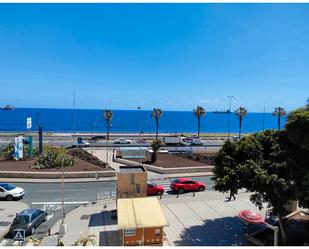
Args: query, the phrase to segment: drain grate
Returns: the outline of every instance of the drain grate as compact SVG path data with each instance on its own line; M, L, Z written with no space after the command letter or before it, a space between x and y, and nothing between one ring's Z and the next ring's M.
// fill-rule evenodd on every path
M10 222L0 222L0 226L7 226L11 224Z
M90 215L81 215L80 220L85 220L89 219Z
M11 214L6 217L14 217L16 215Z
M0 208L0 211L4 211L6 209Z

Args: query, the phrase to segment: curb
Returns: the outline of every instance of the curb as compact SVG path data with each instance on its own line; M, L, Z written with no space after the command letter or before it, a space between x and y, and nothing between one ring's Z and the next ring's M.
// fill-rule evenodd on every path
M204 177L213 176L213 172L196 172L196 174L192 173L187 173L181 174L183 173L173 174L168 174L156 177L148 178L149 181L154 181L167 180L173 178L186 177L190 178L191 177ZM62 179L61 178L57 179L40 179L20 178L0 178L0 182L21 183L61 183ZM94 178L78 178L64 179L65 184L66 183L74 183L95 182L103 182L116 181L118 177L109 177L107 178L96 179Z
M61 178L57 179L43 179L25 178L0 178L0 182L22 183L61 183L62 181L62 179ZM92 178L78 178L64 179L64 182L67 183L75 183L94 182L101 182L116 181L116 177L111 177L107 178L98 179Z

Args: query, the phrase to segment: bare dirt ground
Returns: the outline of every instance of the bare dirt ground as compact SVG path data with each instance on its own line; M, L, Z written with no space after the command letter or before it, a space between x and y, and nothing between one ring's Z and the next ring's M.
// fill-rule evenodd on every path
M31 168L35 160L33 159L28 159L26 160L18 161L10 160L4 161L0 161L0 172L3 171L19 171L38 172L61 172L61 169L54 168L50 169L35 169ZM103 171L112 170L109 168L103 168L75 157L75 164L72 166L62 168L64 172L73 172L92 171Z
M158 154L157 161L154 163L150 163L151 158L150 154L147 154L147 158L143 160L143 163L160 167L165 168L171 168L190 167L208 166L211 164L204 162L200 162L184 158L181 157L176 155L170 154ZM129 159L136 162L139 162L139 159Z

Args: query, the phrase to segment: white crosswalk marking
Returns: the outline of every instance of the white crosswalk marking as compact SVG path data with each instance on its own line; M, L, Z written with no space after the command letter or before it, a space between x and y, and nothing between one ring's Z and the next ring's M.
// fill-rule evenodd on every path
M158 185L159 185L163 186L164 190L165 190L164 195L169 194L166 192L171 190L170 187L170 181L168 180L158 180L156 181L151 181L154 183Z
M54 214L49 214L51 215L47 215L47 221L53 218Z

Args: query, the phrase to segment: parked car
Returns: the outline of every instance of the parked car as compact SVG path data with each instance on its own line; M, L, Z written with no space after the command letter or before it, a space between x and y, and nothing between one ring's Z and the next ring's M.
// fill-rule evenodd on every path
M93 140L97 140L104 139L107 137L100 135L96 136L94 136L90 139Z
M46 212L39 209L26 209L17 214L13 222L10 227L9 233L13 236L13 231L16 229L20 229L25 230L26 235L30 235L34 234L35 230L39 225L47 220L47 214Z
M17 187L8 183L0 183L0 197L1 199L5 199L9 201L11 201L15 199L20 199L24 196L25 192L23 188Z
M192 143L192 145L203 145L203 143L200 139L196 138L193 138Z
M79 147L89 147L90 145L90 143L86 141L84 141L80 136L79 138L78 136L77 141L75 141L73 145Z
M206 189L206 185L203 182L195 181L189 178L177 178L173 180L172 181L170 187L172 190L177 192L181 194L185 192L186 191L203 191Z
M239 139L240 141L239 136L234 136L232 137L233 141L239 141Z
M147 183L147 195L160 195L164 193L165 191L163 186L155 184L156 183Z
M114 143L115 144L131 144L132 143L131 140L128 140L123 138L119 138L115 140Z

